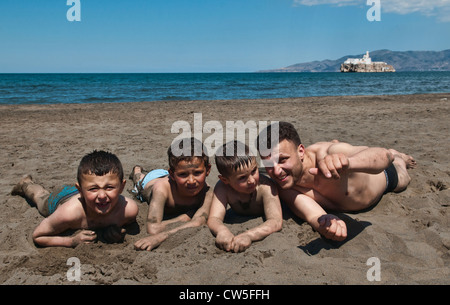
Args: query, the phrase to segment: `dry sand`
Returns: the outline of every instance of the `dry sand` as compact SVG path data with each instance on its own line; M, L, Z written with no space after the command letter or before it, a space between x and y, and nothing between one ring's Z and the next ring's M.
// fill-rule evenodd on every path
M227 101L181 101L140 103L0 106L1 137L0 166L1 170L0 277L0 284L262 284L450 284L450 234L449 230L450 176L449 148L450 94L429 94L431 95L326 97L263 100ZM59 248L36 248L31 239L31 233L43 218L23 198L9 195L10 190L23 174L28 173L50 190L63 183L74 183L79 159L96 148L107 150L119 155L127 175L136 163L148 168L167 168L166 149L177 134L170 133L174 121L183 120L193 124L194 113L202 113L203 123L209 120L218 120L225 126L225 121L260 121L283 120L296 125L305 146L318 141L337 139L357 145L381 146L396 149L414 156L419 166L409 172L413 180L407 190L399 194L388 193L371 211L354 214L339 214L349 226L349 238L342 243L325 241L307 224L285 211L282 230L253 245L243 253L225 253L215 247L214 238L206 226L177 233L152 252L134 251L133 243L145 234L146 204L141 203L138 221L141 231L127 236L123 244L105 244L100 242L71 249ZM261 223L264 219L243 217L230 213L225 220L236 234ZM81 282L69 282L66 273L70 267L66 264L69 257L77 257L81 263ZM371 256L380 259L381 281L368 282L367 273L372 266L365 264ZM216 182L217 172L213 163L213 171L208 178L210 185Z

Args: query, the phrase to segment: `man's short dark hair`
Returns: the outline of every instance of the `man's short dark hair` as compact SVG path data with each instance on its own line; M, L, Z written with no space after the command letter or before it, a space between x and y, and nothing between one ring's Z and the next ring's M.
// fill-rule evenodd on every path
M281 121L276 123L268 126L262 131L260 133L257 138L257 142L256 144L259 152L261 143L266 143L265 147L268 148L270 147L271 149L277 145L283 140L287 140L293 143L297 148L301 144L301 140L295 127L290 123ZM278 125L279 135L278 143L272 143L272 130L276 124ZM270 145L266 144L270 143Z

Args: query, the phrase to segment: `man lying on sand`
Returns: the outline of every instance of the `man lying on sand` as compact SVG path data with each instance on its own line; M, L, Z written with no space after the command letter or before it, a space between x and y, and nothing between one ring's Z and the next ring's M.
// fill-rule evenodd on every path
M53 246L68 247L74 247L81 243L91 243L98 239L97 234L101 233L101 237L105 242L122 242L126 231L124 227L129 224L135 223L138 212L138 205L131 199L121 195L126 182L123 178L123 170L120 160L113 154L102 151L95 151L82 158L78 168L77 182L75 186L64 186L51 194L40 185L35 183L30 175L24 176L11 192L12 195L20 195L35 204L40 214L46 217L33 232L32 238L36 244L45 247ZM81 229L81 231L71 236L60 236L64 231Z
M282 227L282 213L276 185L267 177L259 174L256 157L249 155L249 149L247 145L237 141L233 141L223 145L218 151L220 154L215 157L217 167L220 174L219 179L215 187L208 225L211 231L216 237L216 246L224 251L240 252L244 251L251 246L252 242L258 241L263 239L274 232L280 231ZM244 215L261 216L265 216L264 223L235 236L231 232L224 224L223 222L228 204L236 213ZM233 153L227 156L226 152L231 151L226 148L227 145L233 145Z
M212 191L206 182L206 178L209 174L211 167L207 153L203 144L195 138L178 140L168 148L169 171L161 170L154 170L144 175L140 166L135 166L130 176L133 180L138 197L149 204L147 220L147 230L148 236L139 240L135 244L135 249L149 251L157 247L171 235L181 230L206 224L207 219L211 204ZM168 230L168 225L180 222L183 224ZM172 150L172 146L183 150L180 155ZM166 215L172 216L172 219L162 220ZM196 147L202 147L200 153L195 151Z
M343 241L347 236L347 231L345 223L335 215L327 214L324 210L339 211L359 211L369 208L378 202L385 193L392 192L400 192L406 189L411 179L407 171L408 168L414 168L417 162L411 157L395 150L375 147L355 146L337 141L316 143L306 148L301 144L300 137L292 124L285 122L279 122L279 142L272 145L265 145L266 149L259 145L258 149L263 160L268 174L278 184L280 199L286 203L296 215L305 220L317 231L328 239ZM270 125L259 135L257 144L262 143L260 137L267 137L267 143L271 143L271 128L277 129L277 125Z

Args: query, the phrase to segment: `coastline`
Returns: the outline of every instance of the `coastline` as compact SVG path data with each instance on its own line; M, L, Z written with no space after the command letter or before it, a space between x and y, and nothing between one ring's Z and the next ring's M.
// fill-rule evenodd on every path
M449 149L450 93L413 95L337 96L249 100L133 102L129 103L37 105L0 105L1 136L0 169L2 173L0 187L3 208L0 225L0 284L71 284L66 277L68 257L78 257L82 265L81 284L221 284L247 284L270 285L317 284L450 284L450 241L448 208L450 201L450 165ZM304 145L335 139L357 145L380 146L397 149L413 156L419 165L410 172L412 182L406 191L398 194L387 194L370 212L338 214L347 222L350 237L342 243L325 241L305 223L285 209L283 229L256 243L243 253L226 253L215 248L214 238L207 227L185 230L173 236L152 252L138 252L133 249L133 243L144 235L147 204L140 203L138 219L141 232L127 236L124 244L107 245L100 242L71 249L55 248L39 249L31 241L31 232L42 219L36 209L29 206L23 198L9 195L10 190L23 174L29 173L49 190L61 184L75 183L77 165L83 155L95 149L110 150L121 159L126 177L136 163L147 169L167 167L166 149L177 135L171 132L172 123L186 120L192 127L195 113L201 113L203 122L215 120L225 126L227 121L287 121L294 124ZM248 218L231 213L226 220L235 234L262 222L262 218ZM381 263L381 282L367 281L367 259L378 257ZM208 182L213 186L217 180L217 171L213 162ZM131 188L131 181L127 180L126 190ZM124 196L131 196L125 189Z

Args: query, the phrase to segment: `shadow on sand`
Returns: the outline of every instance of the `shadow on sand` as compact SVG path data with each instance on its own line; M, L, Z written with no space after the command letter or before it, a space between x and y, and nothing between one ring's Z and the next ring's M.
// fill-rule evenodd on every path
M347 238L343 241L335 241L327 239L322 236L314 240L303 246L298 246L299 249L303 250L306 254L311 256L318 254L321 250L325 249L326 250L339 248L346 243L351 240L363 231L367 227L371 225L371 223L366 221L360 221L356 220L345 214L337 213L333 213L345 222L347 227Z

